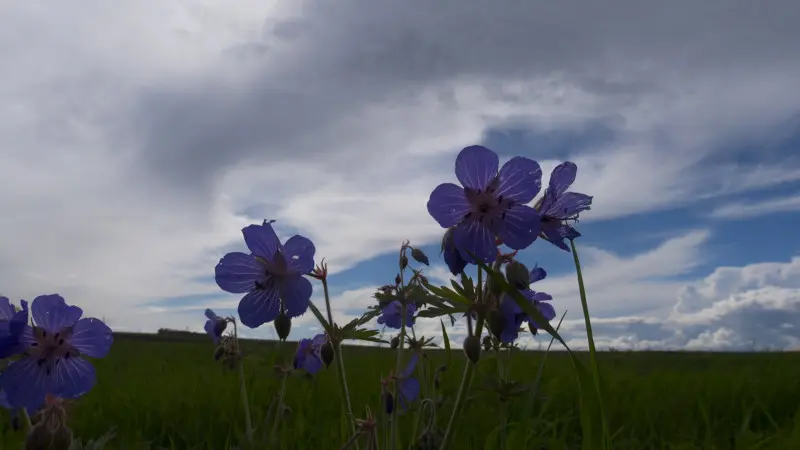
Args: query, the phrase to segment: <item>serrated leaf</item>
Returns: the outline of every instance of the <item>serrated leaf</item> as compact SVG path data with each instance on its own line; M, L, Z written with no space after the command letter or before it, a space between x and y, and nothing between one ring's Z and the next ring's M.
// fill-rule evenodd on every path
M447 299L457 304L463 304L467 305L471 303L471 301L462 295L444 286L438 287L434 286L429 283L425 283L425 287L431 292L439 297Z
M469 299L475 299L476 297L475 292L475 288L474 283L471 277L467 276L466 274L462 272L461 277L461 285L465 292L465 296Z

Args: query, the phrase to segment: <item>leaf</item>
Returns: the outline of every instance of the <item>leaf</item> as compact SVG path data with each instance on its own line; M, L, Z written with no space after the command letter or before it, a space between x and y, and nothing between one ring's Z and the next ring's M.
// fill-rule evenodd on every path
M332 334L331 324L329 324L319 310L313 303L309 301L309 307L312 311L312 312L316 317L319 322L322 326L324 330L330 334Z
M469 305L472 301L449 288L444 286L438 287L432 285L426 282L424 284L427 289L434 294L441 297L448 299L457 304Z
M476 299L475 291L475 287L472 278L468 277L465 273L462 272L461 277L461 284L465 292L465 296L469 299Z
M451 347L449 337L442 319L440 319L443 341L447 357L447 365L449 366L451 362Z
M574 367L579 386L580 412L583 435L581 446L582 450L603 450L607 448L603 432L603 419L598 398L595 391L593 374L588 370L572 351L561 336L533 305L530 301L526 298L515 288L508 283L500 272L494 271L478 259L476 263L491 279L506 294L531 318L546 331L563 345L569 355Z
M417 313L418 318L419 317L433 318L459 313L459 312L463 313L467 311L467 308L462 308L451 306L447 306L445 307L430 307L424 310Z
M343 334L343 338L345 339L366 341L378 343L387 343L389 342L376 337L381 333L377 330L369 329L355 329L349 330Z

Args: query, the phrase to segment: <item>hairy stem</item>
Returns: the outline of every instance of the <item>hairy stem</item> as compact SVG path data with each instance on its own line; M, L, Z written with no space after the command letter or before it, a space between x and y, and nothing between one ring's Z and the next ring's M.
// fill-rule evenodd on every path
M242 361L238 360L238 369L241 395L242 397L242 402L245 418L245 428L246 436L251 447L254 445L253 436L253 430L250 411L246 384L246 380ZM236 345L236 350L239 355L241 355L241 351L238 338L238 328L237 323L234 319L232 322L234 327L234 338Z
M284 401L287 384L288 377L288 373L285 373L282 378L280 391L279 394L277 406L277 411L276 415L270 435L270 438L274 439L278 430L279 425L282 419L284 407Z

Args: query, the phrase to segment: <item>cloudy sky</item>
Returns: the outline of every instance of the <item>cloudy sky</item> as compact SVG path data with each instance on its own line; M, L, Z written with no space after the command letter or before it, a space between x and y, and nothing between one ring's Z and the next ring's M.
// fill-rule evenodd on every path
M272 218L281 236L306 235L329 262L337 318L345 320L370 303L375 287L394 278L397 247L406 238L432 256L431 279L445 281L448 277L436 247L443 231L425 210L428 196L437 183L454 181L453 160L463 146L482 143L507 158L519 154L539 161L547 177L558 161L573 160L580 168L573 190L594 196L594 205L579 225L589 300L600 346L622 348L784 349L800 346L800 100L800 74L800 2L775 0L768 7L751 1L589 2L443 0L433 1L117 0L0 2L0 180L0 293L16 300L54 291L120 330L153 331L161 327L201 329L205 307L233 313L240 298L220 291L213 280L214 265L225 252L243 249L240 228ZM564 334L578 347L585 337L570 254L538 241L521 258L550 272L538 288L552 294L558 312L568 310ZM295 322L293 338L315 333L313 315ZM268 325L247 334L268 337L275 334ZM439 321L418 325L430 334Z

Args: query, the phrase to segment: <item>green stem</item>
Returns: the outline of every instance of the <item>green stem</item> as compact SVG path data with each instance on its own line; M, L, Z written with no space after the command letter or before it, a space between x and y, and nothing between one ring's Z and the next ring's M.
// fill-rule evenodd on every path
M280 422L282 419L284 407L284 402L286 387L287 387L288 373L283 375L278 399L276 416L274 421L270 436L271 440L275 438Z
M238 360L238 368L242 401L245 418L245 430L248 441L252 448L254 444L253 435L253 430L250 412L249 403L246 385L246 380L242 361ZM238 354L241 356L241 351L238 338L238 330L237 323L234 319L232 322L234 327L234 337Z
M593 338L590 316L579 256L573 239L570 243L577 275L577 279L587 334L592 372L599 406L604 444L605 448L609 448L609 432L605 412L603 398L601 388L601 380L599 368L597 361L596 350Z
M397 349L396 361L394 375L398 377L402 370L402 361L403 351L404 347L407 309L408 308L404 300L401 306L401 324L399 338L399 345ZM398 382L393 382L393 403L391 427L391 436L390 438L392 449L395 450L397 445L398 431L399 426L397 418L399 406L398 391L399 393Z

